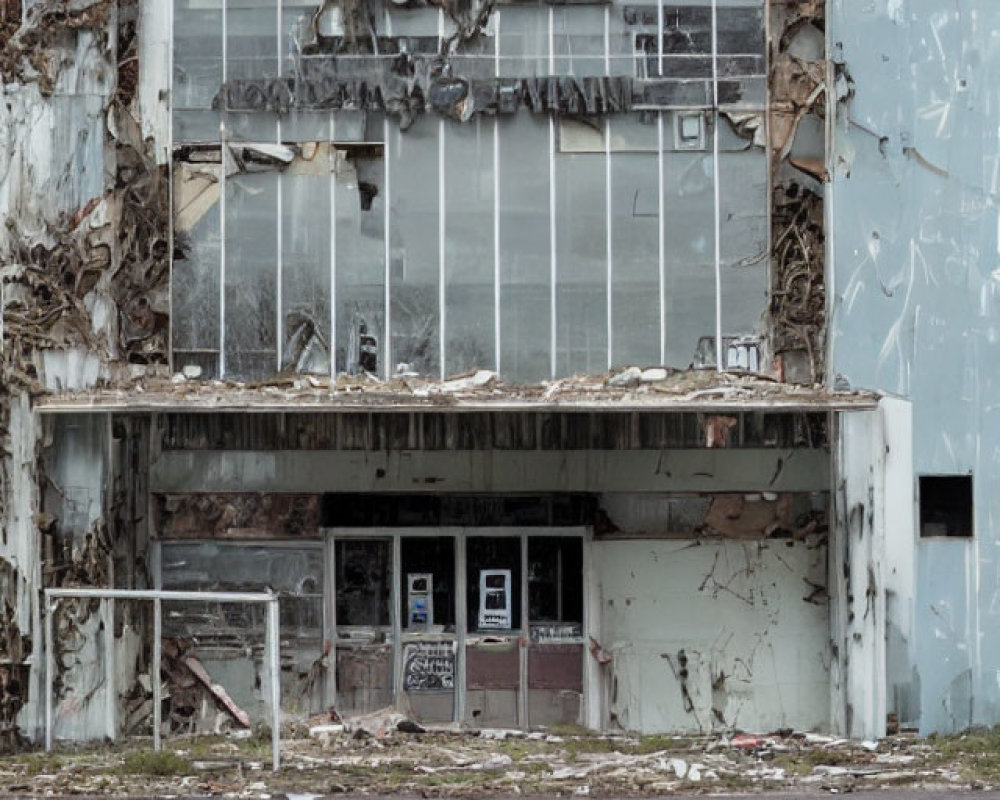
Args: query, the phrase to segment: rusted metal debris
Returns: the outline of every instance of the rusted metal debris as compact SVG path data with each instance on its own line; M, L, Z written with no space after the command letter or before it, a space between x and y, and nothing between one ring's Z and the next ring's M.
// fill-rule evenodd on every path
M825 0L784 0L771 5L770 131L772 159L772 287L769 314L772 352L778 357L778 379L795 383L820 383L825 377L826 326L824 205L821 184L828 180L824 142L811 141L804 145L796 141L804 121L810 116L820 123L813 130L824 127L831 88L827 85L829 72L825 46Z
M813 382L821 380L824 373L826 332L825 257L825 239L822 197L802 185L790 183L776 186L774 192L772 221L774 230L772 287L770 311L772 322L772 339L775 352L786 355L785 367L790 370L793 365L791 353L804 353L808 372L797 377ZM797 374L785 374L780 377L795 381Z

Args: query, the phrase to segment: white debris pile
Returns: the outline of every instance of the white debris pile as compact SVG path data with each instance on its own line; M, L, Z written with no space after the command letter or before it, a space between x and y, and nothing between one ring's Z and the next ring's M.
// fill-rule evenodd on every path
M990 788L990 776L1000 773L1000 741L985 746L980 739L950 740L945 748L906 735L865 742L809 733L784 732L768 734L727 733L688 737L593 734L571 726L528 732L502 728L464 729L451 725L424 725L392 708L361 716L341 719L335 712L313 718L308 725L287 726L282 735L282 770L275 775L267 770L267 731L235 731L227 736L168 738L164 753L150 753L133 740L129 748L72 751L49 756L32 754L0 758L0 796L23 794L111 793L212 794L245 797L341 793L379 795L400 793L425 796L480 795L626 796L702 792L825 790L839 792L890 787L972 789Z

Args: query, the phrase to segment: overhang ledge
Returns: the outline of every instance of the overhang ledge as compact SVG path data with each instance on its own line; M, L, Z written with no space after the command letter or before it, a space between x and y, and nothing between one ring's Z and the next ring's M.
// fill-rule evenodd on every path
M878 406L879 396L873 392L837 391L779 383L758 376L698 370L670 373L660 379L648 379L649 369L640 375L638 371L596 376L577 376L535 385L505 384L492 373L481 371L440 381L407 376L384 381L368 376L339 376L333 380L308 376L295 376L257 384L216 381L145 381L134 386L39 395L35 400L35 409L44 414L100 412L138 413L157 412L312 411L316 412L443 411L551 411L572 412L769 410L776 411L844 411L869 410Z

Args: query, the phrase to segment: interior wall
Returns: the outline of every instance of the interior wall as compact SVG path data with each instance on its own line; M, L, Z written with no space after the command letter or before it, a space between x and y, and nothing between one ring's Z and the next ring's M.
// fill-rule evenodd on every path
M789 541L708 541L690 540L595 541L594 566L600 585L601 646L613 659L603 671L609 726L646 732L702 732L733 727L754 731L830 729L829 678L830 652L826 581L826 544Z

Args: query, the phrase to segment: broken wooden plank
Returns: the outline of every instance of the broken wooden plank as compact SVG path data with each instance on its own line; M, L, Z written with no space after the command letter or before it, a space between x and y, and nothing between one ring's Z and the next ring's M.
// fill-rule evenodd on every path
M251 727L249 715L232 700L223 686L214 682L198 659L192 656L188 656L183 659L184 665L213 696L219 705L225 709L235 721L247 729Z

